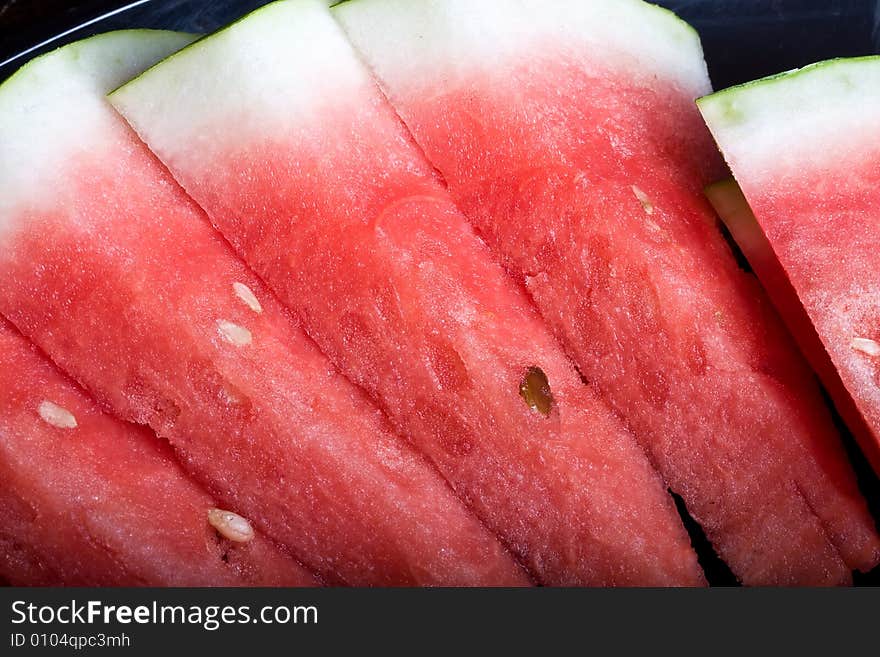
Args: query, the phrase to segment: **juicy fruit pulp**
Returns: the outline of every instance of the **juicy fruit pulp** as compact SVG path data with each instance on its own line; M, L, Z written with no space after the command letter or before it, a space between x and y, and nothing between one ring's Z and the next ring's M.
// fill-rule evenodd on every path
M758 277L813 369L819 376L832 398L838 411L858 441L870 463L880 473L880 446L845 386L815 328L800 301L795 290L762 231L744 196L735 181L731 179L710 185L706 190L707 196Z
M172 58L112 94L111 99L233 245L301 319L304 326L340 369L374 397L399 429L434 462L455 490L540 579L547 584L700 584L702 576L671 501L635 440L578 376L524 297L507 279L449 197L321 3L300 1L275 3ZM177 80L190 80L193 93L180 93ZM264 61L284 61L286 66L264 70Z
M0 575L15 585L158 586L315 585L314 577L263 537L252 535L247 542L231 542L215 534L207 517L216 506L212 499L189 479L174 460L170 450L148 430L119 421L105 413L4 320L0 319Z
M749 584L830 584L850 581L850 568L871 568L880 556L877 536L816 386L755 284L739 271L716 227L701 190L721 169L692 100L710 89L696 36L671 15L643 3L627 0L576 2L425 0L354 0L333 9L347 33L374 70L393 105L447 183L454 198L514 278L525 287L588 381L605 396L641 439L658 468L740 579Z
M499 543L454 496L437 472L387 429L379 413L333 367L211 227L205 217L102 97L110 89L96 75L130 47L132 38L116 34L83 42L78 51L64 49L30 64L14 83L15 96L0 95L4 119L0 124L0 141L13 147L0 153L0 180L18 180L19 186L4 185L0 219L0 311L102 402L124 418L148 424L171 442L187 468L206 483L226 507L243 514L330 583L375 584L523 584L528 579ZM96 49L103 57L73 56L85 48ZM223 532L239 532L219 518ZM20 143L20 135L29 135L31 144ZM52 97L52 89L60 89L64 98Z

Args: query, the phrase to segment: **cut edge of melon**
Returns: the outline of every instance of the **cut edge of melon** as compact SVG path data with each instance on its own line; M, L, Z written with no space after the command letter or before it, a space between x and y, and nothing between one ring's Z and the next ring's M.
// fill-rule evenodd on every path
M869 427L843 382L825 346L801 302L783 267L780 263L737 182L732 177L705 187L705 194L749 262L767 294L805 358L827 390L838 412L849 428L874 470L880 475L880 443Z

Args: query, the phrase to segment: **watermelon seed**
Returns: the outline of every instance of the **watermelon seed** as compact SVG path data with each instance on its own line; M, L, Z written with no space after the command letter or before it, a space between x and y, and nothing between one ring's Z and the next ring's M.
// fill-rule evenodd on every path
M642 206L647 215L653 215L654 207L652 202L645 192L635 185L632 185L631 188L635 196Z
M231 541L243 543L248 542L254 538L254 532L252 527L248 520L233 512L216 508L209 509L207 516L209 524L222 536Z
M259 301L251 289L246 285L236 281L233 285L234 293L253 311L258 314L262 314L262 307Z
M77 427L77 422L75 416L66 409L49 401L42 401L38 408L38 413L43 420L52 426L63 429L72 429Z
M520 395L530 408L539 412L545 416L549 416L553 403L553 398L548 379L542 369L536 366L532 366L526 372L520 384L519 391Z
M218 320L217 323L219 335L227 341L236 346L248 346L252 341L252 336L249 330L231 322L224 320Z
M855 350L862 352L870 356L880 356L880 345L875 341L870 339L857 337L852 339L851 343L851 347Z

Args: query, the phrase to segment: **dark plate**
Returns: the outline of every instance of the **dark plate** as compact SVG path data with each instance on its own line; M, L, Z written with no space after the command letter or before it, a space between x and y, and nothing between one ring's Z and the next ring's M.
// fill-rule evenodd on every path
M697 29L701 36L711 76L716 89L834 57L876 54L880 48L880 0L653 0L658 4L674 10ZM133 2L98 0L0 0L0 82L30 58L75 40L104 31L127 28L159 28L201 33L213 31L263 4L267 0L140 0ZM689 518L680 500L676 499L711 584L734 584L735 580L728 569L714 554L697 524ZM840 421L836 418L844 436L844 441L875 518L880 518L880 481L869 467ZM867 575L856 575L856 584L880 585L879 568Z

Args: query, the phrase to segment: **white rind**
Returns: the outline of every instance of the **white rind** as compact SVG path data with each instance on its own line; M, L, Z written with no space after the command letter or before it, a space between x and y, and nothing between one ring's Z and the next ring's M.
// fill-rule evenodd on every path
M833 60L725 90L700 99L698 105L723 154L743 185L811 167L819 167L832 162L843 164L848 156L870 147L876 152L880 129L880 57Z
M564 52L584 59L584 67L609 67L677 80L685 90L699 96L711 91L699 38L692 28L666 10L637 0L350 0L334 7L332 12L392 95L408 97L426 93L439 85L447 88L479 71L503 70L506 61L529 60Z
M145 139L153 150L174 169L179 144L200 145L202 158L228 143L231 129L236 143L248 142L248 135L280 134L291 129L305 130L321 120L321 111L329 106L358 102L358 90L369 88L375 93L375 86L339 27L330 15L324 0L286 0L264 6L237 22L179 52L111 94L110 101ZM178 93L185 86L186 94Z
M195 36L167 31L133 30L108 33L71 44L31 61L0 86L0 236L8 230L12 216L22 203L52 203L62 191L57 180L57 169L85 144L97 141L102 134L119 119L102 97L108 92L169 54L191 42Z

